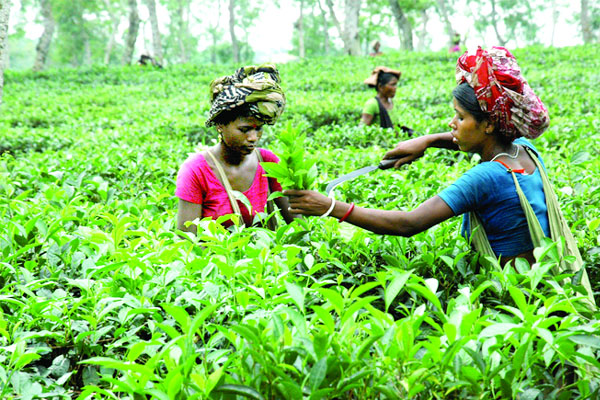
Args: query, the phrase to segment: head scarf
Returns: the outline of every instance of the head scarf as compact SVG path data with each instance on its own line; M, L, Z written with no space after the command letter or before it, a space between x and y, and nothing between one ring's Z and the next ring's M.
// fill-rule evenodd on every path
M372 70L371 74L368 78L364 80L364 83L371 87L376 87L377 85L378 77L380 73L389 73L396 76L399 80L401 75L401 71L397 70L394 70L384 66L377 66Z
M263 123L273 125L282 112L285 106L285 96L280 86L280 77L276 66L272 64L264 64L257 66L248 66L238 69L235 74L218 78L212 81L210 85L211 107L205 126L215 125L214 119L221 113L235 108L248 102L251 115Z
M467 82L474 90L482 111L489 112L491 121L500 128L500 133L512 139L522 136L533 139L541 135L549 125L549 117L547 109L530 87L524 78L514 56L506 48L495 46L486 51L479 46L475 54L471 54L467 51L458 59L456 69L456 78L457 84Z

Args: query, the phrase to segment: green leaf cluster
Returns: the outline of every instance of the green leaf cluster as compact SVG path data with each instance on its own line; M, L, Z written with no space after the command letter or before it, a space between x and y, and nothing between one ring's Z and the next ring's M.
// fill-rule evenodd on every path
M285 129L279 134L280 150L278 156L280 159L280 163L268 162L261 163L266 172L268 177L276 178L283 187L293 189L308 190L313 188L318 174L315 157L309 157L305 143L306 136L299 132L301 131L288 122Z

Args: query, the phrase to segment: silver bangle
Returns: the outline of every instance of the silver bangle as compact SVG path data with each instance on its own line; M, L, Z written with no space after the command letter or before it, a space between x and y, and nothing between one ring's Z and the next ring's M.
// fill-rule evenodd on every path
M331 197L330 197L332 201L331 200L331 204L329 208L324 214L320 216L320 218L324 218L328 216L329 216L330 212L331 213L335 206L336 201L335 200L333 196Z

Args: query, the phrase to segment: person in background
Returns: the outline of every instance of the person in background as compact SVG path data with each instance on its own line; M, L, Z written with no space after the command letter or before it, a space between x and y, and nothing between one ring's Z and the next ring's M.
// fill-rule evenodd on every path
M379 41L380 40L374 40L371 44L371 46L370 46L373 51L370 53L369 52L369 56L374 57L379 56L383 54L380 50L381 45Z
M449 49L449 53L453 53L460 52L461 48L460 47L460 41L461 39L459 34L455 32L453 36L452 43L452 44Z
M474 54L466 52L458 60L456 69L457 85L453 91L453 104L455 115L449 123L452 132L425 135L402 142L385 155L385 159L398 158L395 167L407 164L422 156L429 147L451 149L480 154L481 163L469 170L455 182L411 211L378 210L368 209L337 201L313 191L286 190L284 194L290 197L290 212L306 215L319 216L329 211L331 216L379 234L412 236L456 215L464 215L463 234L470 236L473 231L483 234L483 238L472 236L477 251L499 258L504 263L520 256L533 263L534 234L527 225L533 220L539 229L535 231L543 236L550 236L548 204L556 199L554 193L545 187L546 173L539 153L529 140L540 136L549 125L549 116L546 108L524 79L514 56L504 47L494 47L486 51L480 47ZM528 212L521 204L519 190L523 193L533 212ZM474 229L475 224L482 229Z
M156 60L152 57L146 54L142 54L138 60L138 65L145 66L151 65L158 68L162 68L162 65Z
M397 84L401 75L400 71L391 69L384 66L379 66L374 68L370 76L363 82L370 87L375 88L376 92L376 96L368 100L363 107L361 118L361 123L368 125L377 124L384 128L394 128L394 124L397 124L397 108L394 107L393 98L395 97Z
M186 227L186 222L199 218L209 217L216 219L220 216L235 213L241 214L245 225L249 226L253 224L255 214L266 211L268 193L283 190L275 178L267 178L260 162L279 162L278 158L270 151L257 148L265 124L274 124L283 111L285 104L285 96L280 86L280 77L275 65L264 64L260 66L248 66L238 69L235 74L218 78L210 83L211 107L206 125L215 127L220 139L218 143L202 152L190 155L180 168L177 177L175 194L179 199L177 221L177 228L181 230L196 233L197 228L194 223ZM285 222L289 222L294 218L289 212L288 199L280 196L275 201ZM251 211L235 197L235 191L240 192L246 197L251 205ZM228 226L233 223L229 221L223 224Z

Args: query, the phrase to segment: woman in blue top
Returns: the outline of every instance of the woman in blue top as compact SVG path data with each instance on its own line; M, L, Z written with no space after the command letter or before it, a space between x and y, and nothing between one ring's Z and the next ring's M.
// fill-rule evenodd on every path
M335 201L316 192L288 190L284 192L290 199L290 212L308 215L322 215L328 212L332 216L377 233L410 236L420 232L453 216L470 212L475 213L481 221L493 251L503 263L520 256L533 263L533 247L526 218L520 203L512 176L507 170L515 171L518 182L530 203L546 236L550 235L545 197L540 174L525 147L537 152L530 142L521 137L536 138L549 126L548 111L523 78L513 55L503 47L494 47L486 52L479 48L475 54L466 53L459 58L456 72L458 86L453 90L455 116L450 122L451 132L421 136L401 143L385 155L386 159L397 158L396 167L409 163L422 156L428 147L453 149L480 154L482 162L467 172L449 187L411 211L373 210ZM463 228L468 233L470 229L467 222Z

